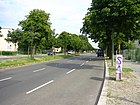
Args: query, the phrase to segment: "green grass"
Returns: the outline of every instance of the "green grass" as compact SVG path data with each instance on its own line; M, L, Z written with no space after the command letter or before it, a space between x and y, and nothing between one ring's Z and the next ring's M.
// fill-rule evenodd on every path
M110 74L116 71L115 67L109 67L109 74Z
M122 71L126 73L128 72L132 72L135 71L130 68L123 68ZM116 70L116 68L114 67L109 67L109 72L110 74L115 72Z
M80 56L78 55L62 55L58 56L49 56L37 58L32 59L30 58L25 58L14 60L12 60L0 61L0 69L6 68L9 67L14 67L21 66L29 64L42 62L54 60L59 59L71 57L76 56Z
M132 72L135 71L129 68L123 68L123 72Z

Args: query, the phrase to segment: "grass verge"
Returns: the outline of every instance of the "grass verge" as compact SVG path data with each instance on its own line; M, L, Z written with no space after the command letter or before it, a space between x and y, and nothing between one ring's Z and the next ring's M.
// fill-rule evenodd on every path
M123 67L122 72L126 73L128 72L132 72L135 71L130 68L124 68ZM111 74L115 72L116 71L115 67L109 67L109 74Z
M23 58L14 60L10 60L0 61L0 69L6 68L13 67L21 66L29 64L42 62L54 60L59 59L71 57L76 56L80 56L78 55L60 55L58 56L49 56L37 58L32 59L30 58Z

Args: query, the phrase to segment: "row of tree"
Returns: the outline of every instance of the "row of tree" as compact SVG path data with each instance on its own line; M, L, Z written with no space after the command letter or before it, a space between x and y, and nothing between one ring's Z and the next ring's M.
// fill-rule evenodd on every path
M0 25L0 29L1 31L1 27ZM2 37L1 33L0 36L1 37Z
M22 29L18 29L14 30L8 34L9 37L5 40L13 42L15 45L15 47L18 43L18 50L26 51L30 52L32 58L33 58L36 51L39 50L43 50L50 49L53 47L62 47L64 50L65 55L67 51L72 50L77 51L92 50L93 48L89 42L88 43L88 39L86 36L73 34L66 32L65 31L60 34L61 35L55 34L55 30L53 30L51 29L50 14L49 14L42 10L38 9L33 9L35 10L30 11L29 15L26 16L25 20L20 21L18 25L22 27Z
M112 57L111 50L113 54L114 52L114 43L115 45L115 50L117 50L119 54L120 53L120 49L124 47L126 47L126 43L130 41L135 41L133 40L139 39L140 41L140 0L92 0L91 6L88 10L83 22L83 26L81 30L82 33L87 35L96 42L99 42L99 47L105 50L107 50L107 57L108 55L111 59Z

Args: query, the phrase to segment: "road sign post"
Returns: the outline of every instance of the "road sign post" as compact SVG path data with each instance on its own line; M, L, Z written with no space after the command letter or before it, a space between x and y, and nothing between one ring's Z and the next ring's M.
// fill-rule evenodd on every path
M121 55L116 55L116 80L122 80L122 66L123 56Z

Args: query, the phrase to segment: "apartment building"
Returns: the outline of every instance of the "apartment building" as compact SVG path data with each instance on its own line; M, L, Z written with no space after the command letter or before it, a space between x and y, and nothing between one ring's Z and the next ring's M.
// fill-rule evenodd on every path
M13 29L11 28L3 28L0 30L0 35L1 33L2 37L0 37L0 51L17 51L17 45L15 48L15 45L11 42L7 42L5 39L9 36L7 36L9 31L13 31Z

